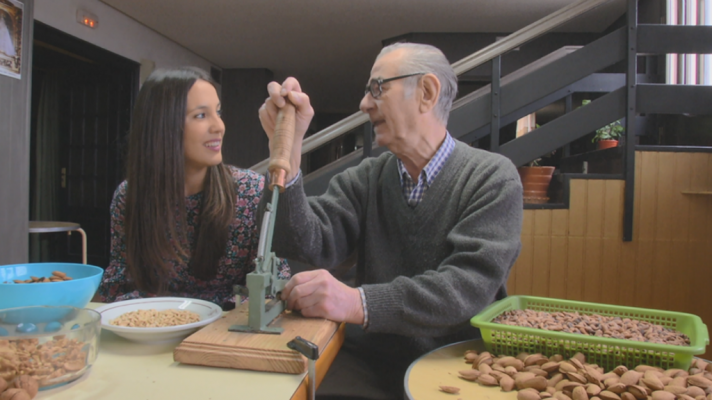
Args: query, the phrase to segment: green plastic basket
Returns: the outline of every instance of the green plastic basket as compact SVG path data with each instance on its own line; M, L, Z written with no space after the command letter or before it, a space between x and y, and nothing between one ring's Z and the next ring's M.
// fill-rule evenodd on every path
M609 371L620 365L633 368L641 364L656 366L666 369L673 368L688 369L694 355L702 354L709 343L709 337L707 327L698 316L690 314L639 308L529 296L510 296L493 303L471 319L470 324L480 329L485 346L493 355L508 355L515 356L521 352L534 353L542 353L548 357L558 353L568 359L578 352L584 353L588 363L594 363ZM549 312L573 312L634 319L664 326L682 332L690 338L690 346L678 346L608 338L506 325L490 322L505 311L526 309Z

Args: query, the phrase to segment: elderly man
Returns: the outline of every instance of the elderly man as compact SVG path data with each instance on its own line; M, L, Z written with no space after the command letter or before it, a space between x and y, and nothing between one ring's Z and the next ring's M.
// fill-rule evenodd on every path
M391 150L378 157L368 159L332 178L324 195L306 198L299 169L302 138L314 112L296 80L289 77L282 86L272 81L268 87L270 96L260 110L260 119L269 138L273 135L276 114L287 98L297 107L297 120L288 187L280 199L273 246L278 256L300 260L322 268L334 267L355 251L357 255L356 288L344 285L323 268L294 275L281 295L290 309L299 310L304 316L325 318L348 323L346 341L318 392L320 398L360 398L379 399L402 398L403 378L407 365L422 354L446 344L478 337L478 331L470 326L468 320L489 304L506 296L505 283L519 252L522 217L522 188L516 169L508 159L454 140L445 128L457 87L457 77L441 51L429 45L399 43L384 48L376 59L359 109L369 115L378 144ZM262 200L263 208L271 196L265 195Z

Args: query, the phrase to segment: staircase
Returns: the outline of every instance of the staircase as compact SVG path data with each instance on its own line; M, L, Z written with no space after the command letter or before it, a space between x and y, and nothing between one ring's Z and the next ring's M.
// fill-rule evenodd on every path
M559 161L553 189L560 196L551 204L525 205L522 252L508 281L509 292L688 312L701 316L706 323L712 323L711 295L708 286L712 280L712 185L712 147L637 145L649 133L644 119L650 115L712 115L712 87L695 85L666 85L659 76L646 73L647 66L637 62L652 55L677 54L712 54L712 26L639 25L637 0L629 0L625 25L583 47L565 47L503 78L500 74L501 55L601 4L607 0L584 0L573 4L452 65L459 75L485 63L492 63L492 83L455 101L447 127L453 138L479 146L486 142L490 151L499 152L520 166L556 150L564 155ZM323 194L331 176L387 150L373 146L369 117L359 112L305 140L303 148L304 154L344 134L362 133L364 147L304 176L307 195ZM566 102L566 113L516 140L500 136L501 128L557 100ZM589 136L598 128L622 118L625 122L625 135L619 148L571 154L570 145ZM596 93L598 97L585 107L573 108L571 99L578 93ZM264 172L267 160L251 168Z
M503 78L499 74L501 58L503 54L600 5L609 0L583 0L570 5L453 64L456 74L461 75L487 62L492 63L492 83L455 101L447 129L458 140L471 144L489 138L489 150L503 154L520 166L562 147L566 154L569 143L589 135L599 127L623 118L626 122L626 134L621 148L605 153L623 165L618 177L625 180L625 208L623 220L623 240L632 241L634 169L638 115L655 114L712 114L712 89L708 86L668 85L649 81L649 75L639 74L637 62L640 54L695 53L712 53L712 26L637 25L637 2L630 0L626 25L581 48L565 47ZM355 131L363 132L363 147L305 176L305 189L310 196L323 193L333 175L359 163L365 157L377 156L387 149L373 147L371 127L367 115L359 112L306 139L303 146L303 153L307 153L330 141ZM606 93L585 107L573 110L522 137L501 143L500 128L557 100L570 99L575 93ZM623 65L625 73L599 73L616 65ZM266 169L266 160L251 168L260 172ZM565 187L568 179L559 173L556 180ZM566 202L538 207L567 207ZM579 155L580 163L588 161Z

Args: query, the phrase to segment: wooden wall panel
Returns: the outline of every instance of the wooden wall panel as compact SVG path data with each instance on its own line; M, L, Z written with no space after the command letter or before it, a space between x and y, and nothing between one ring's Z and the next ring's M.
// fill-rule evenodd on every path
M517 276L513 290L509 290L510 292L523 293L531 293L533 254L533 247L534 236L522 236L522 249L516 264L516 274Z
M642 185L636 184L634 190L634 215L633 232L634 236L640 230L641 210L640 203L641 205L642 191ZM642 165L640 157L636 157L637 159L635 165L635 177L634 181L640 183L642 180Z
M582 292L583 294L584 276L583 272L584 262L584 241L583 237L577 236L570 236L568 242L568 266L566 288L566 299L577 300L583 300ZM516 270L516 263L515 265L515 272Z
M698 240L709 236L708 226L710 222L706 221L708 212L709 196L693 195L685 195L689 202L689 206L690 240ZM692 192L699 191L710 190L707 183L709 172L709 154L694 154L691 159L690 186L687 190Z
M692 162L692 157L675 157L674 164L674 175L671 189L673 193L677 211L678 218L672 218L671 235L672 240L677 241L687 241L689 238L689 216L690 202L686 200L686 195L682 194L682 191L689 190L691 184Z
M657 169L658 153L653 153L645 152L638 158L641 164L642 172L640 180L636 180L636 185L641 185L641 195L639 228L633 233L641 240L651 240L655 238L657 195L657 183L658 171Z
M533 217L534 221L533 231L533 235L538 236L551 236L551 228L552 210L541 210L541 212L536 212Z
M569 227L569 210L559 210L552 210L552 214L551 233L552 236L567 236L569 233L568 227Z
M707 177L709 173L708 169L709 167L709 154L699 153L691 155L691 168L690 174L691 178L689 190L692 191L701 191L707 189Z
M548 296L549 290L549 281L551 270L551 236L534 236L533 241L532 271L536 265L536 273L533 273L532 278L532 288L531 293L536 296Z
M705 266L694 271L690 267L678 269L679 273L686 275L690 284L687 295L689 301L685 306L685 311L701 316L704 322L708 325L708 329L712 328L712 316L710 316L711 309L710 304L712 303L710 300L709 280L704 280L707 271L710 267L710 249L709 242L698 242L692 241L688 249L690 255L689 259L690 265L700 265ZM708 354L712 354L708 346ZM691 283L696 281L697 284Z
M650 304L650 308L659 309L667 309L669 306L670 292L669 288L671 275L674 271L679 269L678 265L670 259L671 240L654 240L653 258L651 266L651 280L652 296Z
M638 252L637 251L639 242L621 242L621 260L619 270L620 282L622 282L619 287L618 304L632 306L635 301L635 288L637 285L636 277L637 257Z
M624 182L619 180L571 180L570 208L566 210L525 210L522 237L522 253L513 269L508 286L511 294L534 295L685 312L699 315L712 329L712 290L708 287L712 281L712 195L699 192L712 192L712 153L637 152L635 178L634 241L622 242L622 230ZM703 356L710 358L711 351ZM681 192L697 192L689 195Z
M623 213L624 199L623 195L624 181L620 180L606 180L605 183L604 205L603 226L603 238L622 239L622 229Z
M601 296L598 302L616 304L620 303L619 297L620 297L619 287L630 284L621 279L620 267L622 255L621 254L622 249L619 244L620 238L604 238L601 245L602 249L601 265Z
M653 279L653 269L651 268L654 258L655 243L651 240L640 240L638 243L638 253L636 259L637 263L631 267L635 269L634 285L635 297L632 305L640 307L651 304L653 295L652 287Z
M710 240L712 237L712 210L709 206L710 202L710 196L700 196L703 198L699 199L703 202L707 199L706 216L706 222L705 224L706 230L701 237ZM712 191L712 154L706 154L707 158L706 167L703 167L703 169L706 173L706 180L702 190L709 192ZM707 258L708 262L711 258Z
M604 192L605 182L601 180L588 180L588 194L585 214L586 224L585 236L591 238L601 238L603 233L603 224L605 212L605 204Z
M549 272L549 283L548 288L549 290L548 297L561 298L566 298L566 290L568 278L567 276L568 268L568 241L566 237L560 236L552 236L551 241L551 264Z
M685 305L693 300L692 291L689 287L689 278L680 272L679 265L685 268L691 263L689 247L699 245L688 241L676 240L671 242L671 247L670 258L674 262L669 279L669 299L668 306L670 310L680 310L685 309Z
M569 232L571 236L583 237L585 233L586 229L587 194L587 181L583 180L572 180L570 185Z
M674 218L674 213L668 212L659 212L662 210L672 210L674 205L674 200L683 195L678 191L677 193L673 192L675 172L675 163L676 153L668 152L659 153L658 163L656 166L658 170L657 183L656 204L655 239L661 241L669 241L672 237L672 222Z
M583 300L591 302L602 302L601 293L602 287L605 283L601 275L602 255L602 239L599 237L588 237L584 239L584 246L583 251L584 255L583 262L583 281L581 285L583 289ZM601 225L599 224L591 224L588 226L595 225Z

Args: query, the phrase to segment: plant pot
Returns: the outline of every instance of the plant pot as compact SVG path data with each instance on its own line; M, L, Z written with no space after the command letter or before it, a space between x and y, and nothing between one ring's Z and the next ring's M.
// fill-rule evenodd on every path
M539 204L548 202L548 189L555 167L540 167L519 167L518 169L523 187L523 191L524 203L535 204Z
M524 191L542 191L546 192L547 191L549 186L549 182L544 182L540 183L536 182L522 182Z
M597 143L597 150L601 150L618 146L618 140L599 140Z
M539 179L545 179L545 181L550 181L551 178L556 167L548 166L534 166L532 167L519 167L518 170L520 176L523 181L531 179L532 176L547 177Z

